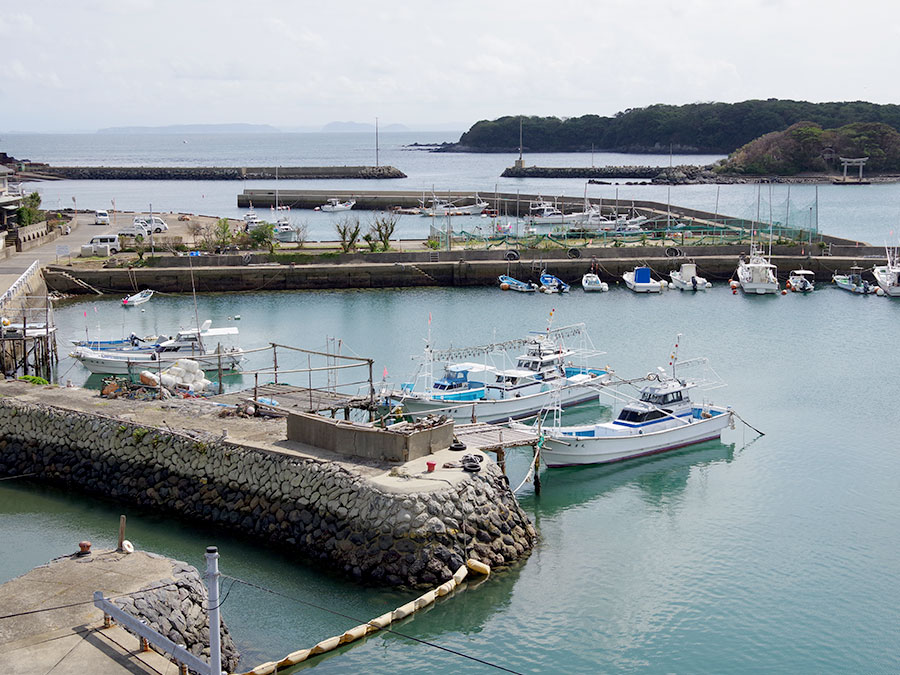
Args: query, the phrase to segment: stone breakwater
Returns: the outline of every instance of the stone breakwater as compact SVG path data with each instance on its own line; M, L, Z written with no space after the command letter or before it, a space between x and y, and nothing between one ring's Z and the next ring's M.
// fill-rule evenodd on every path
M58 167L43 165L29 165L26 170L45 177L78 180L231 180L315 179L383 179L406 178L406 174L393 166L341 166L319 167L129 167L83 166Z
M6 397L0 399L0 475L35 474L37 479L152 510L205 521L248 535L364 582L392 586L430 586L448 580L469 556L495 567L514 562L531 552L536 534L497 466L486 460L480 473L462 476L455 484L445 486L439 481L415 481L426 486L419 491L383 488L345 463L261 448L204 435L199 439L182 432L59 406ZM94 396L80 390L58 390L55 399ZM132 408L136 418L142 411Z
M113 603L128 613L145 621L147 625L179 645L183 645L193 654L208 660L210 655L209 645L208 596L206 587L197 569L185 562L169 560L172 565L172 576L150 584L134 593L112 599ZM237 667L240 655L223 620L221 632L222 661L228 672L233 672ZM156 556L149 553L140 553L139 555Z

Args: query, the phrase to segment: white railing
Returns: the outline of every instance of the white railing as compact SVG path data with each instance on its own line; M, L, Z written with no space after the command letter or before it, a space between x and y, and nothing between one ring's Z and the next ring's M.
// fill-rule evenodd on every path
M9 302L10 302L24 289L25 289L31 280L40 270L39 261L35 260L29 267L0 297L0 313L4 310Z
M152 629L139 619L125 612L104 597L102 591L95 591L93 595L95 606L104 612L104 618L110 618L140 638L142 650L145 641L158 647L165 652L171 655L174 660L201 675L211 675L210 665L189 651L183 646L176 644L165 636Z

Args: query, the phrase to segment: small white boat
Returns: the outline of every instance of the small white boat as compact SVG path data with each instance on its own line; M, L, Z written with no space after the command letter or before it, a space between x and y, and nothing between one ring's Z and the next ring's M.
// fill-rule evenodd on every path
M532 293L538 290L537 284L530 282L524 282L507 275L500 275L498 278L501 290L510 290L520 292Z
M329 198L326 204L322 205L317 209L326 212L338 212L351 210L355 205L357 201L350 199L343 201L337 198Z
M848 274L833 274L832 281L840 288L858 294L872 294L876 293L877 285L870 283L862 278L863 267L853 266Z
M544 293L568 293L570 289L570 285L564 282L560 279L544 270L540 276L540 290Z
M815 275L812 271L803 269L792 270L786 283L786 289L796 292L803 293L810 292L814 290Z
M580 222L584 215L583 212L578 212L565 214L558 208L547 201L531 202L529 211L528 220L532 225L548 225L571 224Z
M651 271L649 267L636 267L633 271L625 272L623 278L628 288L633 291L639 293L659 293L662 289L662 282L653 280L651 276Z
M434 197L429 201L427 207L424 199L420 200L421 209L420 214L425 217L460 216L468 216L479 215L491 206L481 199L477 193L473 196L474 202L473 204L464 205L445 199Z
M606 282L602 282L599 276L593 272L589 272L583 275L581 284L584 292L605 292L609 290L609 286Z
M251 206L250 210L245 214L243 218L244 224L244 230L249 231L259 226L262 222L256 213Z
M883 266L877 266L873 268L873 274L881 290L890 297L900 297L900 250L896 247L886 247L887 264Z
M760 250L751 245L749 258L741 257L737 270L738 281L741 288L745 293L754 294L778 294L779 288L777 277L777 267L769 262Z
M127 297L122 300L123 307L129 307L145 303L150 300L154 293L154 291L150 289L146 289L136 294Z
M697 291L711 288L712 284L705 279L697 274L696 263L683 263L678 270L670 271L671 287L681 290Z
M677 364L677 349L672 357L672 374L668 375L661 367L658 374L649 373L637 399L626 396L629 401L613 421L573 426L561 426L557 410L555 425L539 427L546 439L540 455L548 467L555 467L609 463L663 452L719 438L726 427L733 424L733 413L730 407L716 406L706 402L699 404L691 402L689 390L700 385L712 387L721 386L721 381L691 381L676 376L676 367L694 366L709 367L706 358L694 359ZM623 395L609 393L617 398Z

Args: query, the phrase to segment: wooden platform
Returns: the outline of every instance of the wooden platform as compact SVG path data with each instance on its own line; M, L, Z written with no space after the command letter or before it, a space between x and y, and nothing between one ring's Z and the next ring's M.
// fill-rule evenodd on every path
M455 425L454 434L458 440L466 444L468 448L494 452L507 448L525 446L536 446L539 440L537 433L484 423Z
M234 405L249 399L264 398L278 402L276 409L295 410L312 413L353 408L369 410L371 400L367 397L351 396L327 390L309 388L277 383L266 383L259 386L210 397L210 400L223 404Z

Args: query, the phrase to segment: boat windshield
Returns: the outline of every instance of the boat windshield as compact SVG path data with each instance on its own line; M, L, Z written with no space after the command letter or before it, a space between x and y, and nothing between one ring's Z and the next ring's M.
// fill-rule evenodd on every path
M626 408L622 410L618 418L619 421L634 423L639 423L648 422L668 416L665 412L658 410L643 411L631 410Z
M639 400L656 405L667 404L677 402L683 400L682 391L678 391L665 394L658 394L647 392L643 392Z

